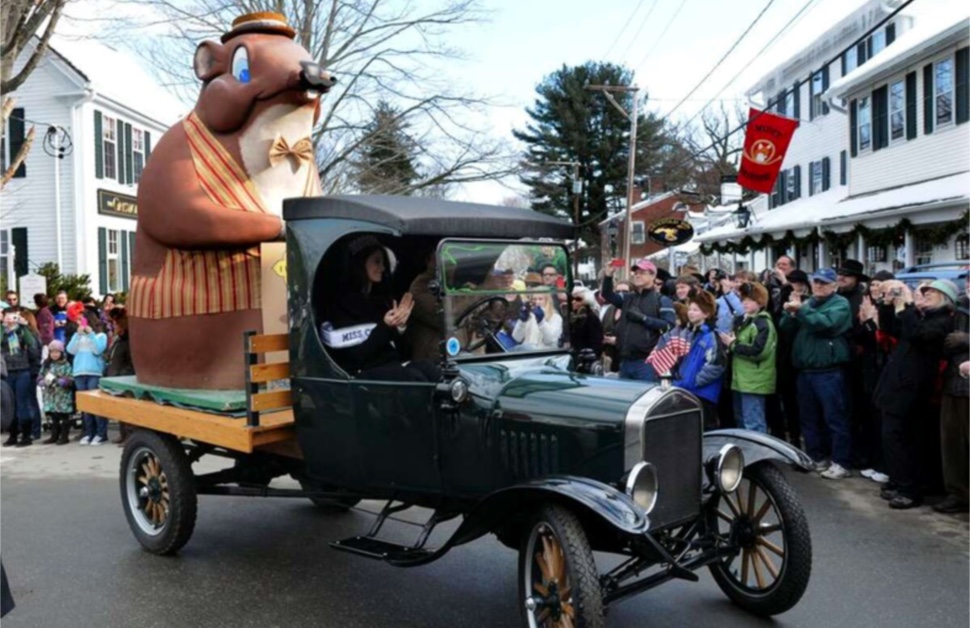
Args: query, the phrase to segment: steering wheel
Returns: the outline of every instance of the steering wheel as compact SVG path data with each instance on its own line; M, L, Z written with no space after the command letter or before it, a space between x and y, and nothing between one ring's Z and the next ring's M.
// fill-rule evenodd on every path
M497 335L504 324L504 311L503 316L496 321L489 321L485 316L478 316L476 330L484 337L466 346L464 351L473 352L483 346L488 340L492 340L495 345L500 348L503 353L508 351L498 338ZM462 313L455 319L454 328L461 328L468 319L479 310L484 310L486 306L499 302L503 304L503 310L507 311L510 302L503 296L493 295L479 300L466 307Z

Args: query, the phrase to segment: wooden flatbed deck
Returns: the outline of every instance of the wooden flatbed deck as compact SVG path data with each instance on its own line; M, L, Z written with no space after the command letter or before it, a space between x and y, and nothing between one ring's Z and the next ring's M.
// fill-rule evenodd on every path
M190 439L245 453L251 453L257 450L272 451L300 458L295 434L294 418L292 409L261 413L259 426L249 427L244 419L226 417L215 414L148 401L110 395L101 391L90 391L77 393L77 406L79 410L115 421L174 435L180 438Z

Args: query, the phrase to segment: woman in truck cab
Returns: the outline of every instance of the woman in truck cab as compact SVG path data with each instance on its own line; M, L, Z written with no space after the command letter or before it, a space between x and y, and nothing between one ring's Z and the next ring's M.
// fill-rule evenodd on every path
M421 360L404 363L404 335L414 303L410 293L405 293L398 302L390 293L390 257L386 248L373 235L362 235L351 240L347 246L345 268L321 330L321 336L329 353L340 366L351 375L360 379L397 381L434 382L438 380L437 368L432 362Z

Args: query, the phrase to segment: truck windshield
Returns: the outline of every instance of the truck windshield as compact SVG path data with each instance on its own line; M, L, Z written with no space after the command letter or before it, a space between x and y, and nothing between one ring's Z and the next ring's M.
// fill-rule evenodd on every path
M446 338L446 350L451 357L467 357L491 353L555 351L568 346L568 288L571 284L568 252L561 244L546 242L494 242L446 240L439 245L437 258L439 281L443 288Z

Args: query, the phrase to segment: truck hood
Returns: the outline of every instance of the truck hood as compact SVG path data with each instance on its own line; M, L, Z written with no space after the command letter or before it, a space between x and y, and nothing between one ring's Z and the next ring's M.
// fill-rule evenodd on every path
M569 356L556 356L460 365L461 375L468 381L470 392L479 405L490 406L508 418L518 417L528 420L542 422L545 418L557 422L573 420L583 423L607 423L615 425L622 422L629 408L654 384L579 374L568 370Z

